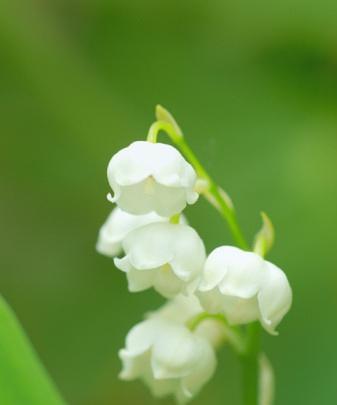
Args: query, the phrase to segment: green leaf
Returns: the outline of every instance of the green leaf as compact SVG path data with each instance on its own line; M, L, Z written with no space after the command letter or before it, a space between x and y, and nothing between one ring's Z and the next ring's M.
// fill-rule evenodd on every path
M0 404L5 405L60 405L65 404L54 385L48 376L43 366L27 338L14 313L0 295Z

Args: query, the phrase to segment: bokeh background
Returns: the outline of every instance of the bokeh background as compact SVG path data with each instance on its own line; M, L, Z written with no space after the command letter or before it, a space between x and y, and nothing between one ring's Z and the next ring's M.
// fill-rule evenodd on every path
M280 338L264 336L265 348L274 365L277 378L277 405L337 404L337 270L336 266L337 182L337 2L330 1L285 0L281 2L217 0L210 1L34 0L0 0L0 133L1 169L0 230L1 292L13 307L43 361L67 401L73 405L156 404L141 383L123 383L116 378L120 367L117 353L129 328L142 318L144 312L157 307L163 301L155 293L129 294L126 289L126 280L109 259L97 255L94 248L98 229L111 208L105 198L108 188L105 172L108 160L118 149L137 139L143 139L154 118L154 106L159 102L172 111L183 128L190 144L217 180L232 196L244 231L250 240L260 225L259 210L264 209L274 221L278 240L269 258L286 271L294 290L294 306L280 327ZM215 405L240 403L239 369L235 356L225 349L220 354L217 374L193 403ZM208 249L232 242L226 227L204 200L187 210L188 218L205 240ZM169 398L161 404L172 404Z

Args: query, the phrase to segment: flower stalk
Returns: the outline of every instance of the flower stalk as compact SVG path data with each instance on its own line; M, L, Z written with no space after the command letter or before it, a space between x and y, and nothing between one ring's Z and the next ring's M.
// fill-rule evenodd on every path
M244 237L239 225L234 211L232 207L228 202L228 197L226 198L219 187L207 172L198 159L185 140L182 134L175 131L175 126L169 122L161 121L156 121L151 126L148 133L147 140L151 142L156 142L159 132L162 131L166 133L175 144L189 162L191 163L200 179L205 181L208 187L203 189L203 193L206 199L219 211L221 215L226 221L229 227L234 240L239 247L245 250L249 250L249 246Z
M239 225L230 198L222 190L211 177L203 166L186 141L179 127L171 114L161 106L157 106L157 118L166 118L168 121L160 120L153 123L149 130L147 140L151 142L157 142L158 135L161 131L165 132L186 158L193 166L198 176L207 186L202 188L202 193L207 200L216 208L227 223L233 239L239 248L246 250L250 250ZM224 316L216 314L214 315L207 313L200 313L196 318L192 320L189 326L191 330L195 329L204 319L215 319L222 322L226 327L227 331L231 337L229 340L232 347L239 355L241 361L242 369L243 401L243 405L258 405L259 370L258 361L260 350L260 341L259 337L261 329L259 323L254 323L247 326L247 333L244 345L238 336L228 324Z
M187 326L191 331L195 331L203 321L208 320L212 320L220 323L222 327L224 332L224 336L225 340L229 343L235 352L239 355L244 355L247 349L246 346L246 342L239 328L235 328L230 326L227 321L223 314L211 314L206 312L202 312L191 319L187 322Z
M247 326L246 350L240 357L242 373L242 400L244 405L258 405L259 381L259 366L260 344L260 333L261 329L259 323L254 323Z

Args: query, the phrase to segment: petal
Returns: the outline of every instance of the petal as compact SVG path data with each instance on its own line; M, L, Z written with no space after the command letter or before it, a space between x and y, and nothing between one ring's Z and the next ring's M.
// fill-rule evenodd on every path
M159 215L165 217L169 217L182 211L186 206L186 189L179 187L170 187L156 183L153 177L149 177L141 182L128 186L124 186L120 187L120 193L119 197L115 199L119 206L127 212L137 215L145 214L154 210Z
M196 334L206 340L210 343L212 347L216 349L222 347L224 342L226 338L226 330L223 324L217 320L213 319L206 319L200 323L195 331Z
M228 271L226 263L226 251L225 247L218 247L211 252L207 258L204 268L203 277L201 282L199 286L199 291L207 291L211 290L217 286L221 282Z
M166 321L166 322L156 340L153 347L151 363L154 376L156 379L179 378L187 375L191 372L198 362L199 357L198 344L199 338L194 335L185 327Z
M188 204L192 205L198 200L199 196L199 195L196 191L192 190L187 190L186 195L186 200Z
M154 192L152 198L153 209L160 215L165 216L171 216L175 214L179 213L185 208L187 204L186 197L186 189L182 187L173 187L155 183Z
M201 275L206 257L205 247L200 237L194 229L188 226L181 225L177 225L172 228L172 242L175 254L170 263L174 273L181 279L185 281L189 281Z
M154 156L154 151L153 144L143 141L132 142L134 143L116 153L110 160L107 171L109 183L113 189L114 182L121 186L127 186L141 182L151 175L151 162Z
M129 260L127 256L126 256L122 258L114 258L114 263L117 268L122 271L126 273L127 273L133 269L132 265L131 265Z
M153 212L142 215L136 215L130 214L122 210L118 207L115 207L110 214L100 230L97 245L97 250L101 253L110 256L114 256L120 253L122 249L122 242L129 232L146 224L156 222L167 222L168 218L162 217Z
M175 296L181 292L184 288L184 284L172 271L171 267L167 264L156 270L156 273L154 279L153 285L156 291L163 295L163 296L167 298L171 298Z
M222 303L224 312L229 323L233 325L240 324L246 324L255 321L259 319L259 310L257 301L256 297L254 297L247 299L238 298L238 297L223 296L223 300Z
M194 169L184 158L178 150L170 145L159 143L155 143L155 159L153 159L152 173L157 182L163 185L174 187L178 187L180 186L193 188L197 177Z
M184 324L191 318L203 311L203 310L197 297L193 295L187 296L181 294L176 296L171 300L170 300L158 310L149 316L159 316L166 319Z
M266 271L263 259L255 253L247 252L235 247L227 246L222 248L222 265L228 270L224 278L220 283L219 288L222 294L244 298L250 298L257 294L259 290Z
M101 229L99 233L99 236L96 244L96 248L97 252L101 254L109 257L113 257L119 255L122 251L122 245L121 243L117 241L117 242L113 241L106 236L105 231Z
M157 319L149 319L135 325L129 332L126 337L126 346L123 350L123 356L126 352L130 356L137 356L142 354L149 350L154 342L159 331L161 326L161 321Z
M205 291L197 291L196 295L199 299L202 306L206 311L214 314L215 313L222 313L223 311L223 296L218 289L219 288L214 288L213 290Z
M272 263L265 261L268 270L263 284L261 290L258 295L258 301L261 314L261 322L267 331L272 334L276 334L275 329L290 308L292 303L292 291L287 278L284 272Z
M120 196L116 201L119 207L128 212L135 215L142 215L150 212L155 210L155 206L154 199L155 195L156 185L151 178L147 178L147 179L129 186L124 186L120 187Z
M161 398L170 394L172 394L176 391L179 384L179 380L175 379L166 379L162 380L156 379L153 377L152 372L148 372L150 373L144 374L142 380L143 378L144 383L148 386L151 392L154 397Z
M182 379L181 384L182 391L185 393L185 397L188 399L196 395L205 384L211 379L214 374L216 367L217 362L214 350L208 342L201 338L198 341L198 351L199 357L197 365L193 369L191 373Z
M116 203L119 199L121 195L121 188L112 178L111 181L109 181L110 186L114 193L113 197L109 192L107 195L107 200L112 203Z
M140 269L151 269L159 267L169 262L172 258L174 254L171 244L172 234L171 230L174 225L165 223L155 223L146 225L131 232L123 242L123 248L128 255L130 261L135 268Z
M185 286L182 292L184 295L188 296L194 294L195 294L196 291L200 283L201 277L202 276L199 276L197 277L191 281L188 282Z
M125 349L121 349L119 352L119 356L122 362L122 369L118 377L124 380L132 380L141 377L146 371L149 367L149 353L146 353L138 355L133 355Z
M130 292L137 292L145 290L153 286L154 285L154 281L156 278L157 271L155 270L146 270L142 271L132 268L131 269L128 273L127 271L128 288Z
M135 268L130 262L128 256L124 256L126 257L120 259L115 257L114 263L117 268L126 273L127 278L128 282L128 288L130 292L137 292L145 290L153 286L155 278L156 280L157 269L141 270Z
M202 241L196 232L190 227L186 225L163 223L157 223L144 226L130 233L123 243L123 248L128 254L131 264L138 269L147 269L160 267L168 263L170 264L174 273L181 279L185 281L190 280L194 278L201 273L205 258L205 249Z

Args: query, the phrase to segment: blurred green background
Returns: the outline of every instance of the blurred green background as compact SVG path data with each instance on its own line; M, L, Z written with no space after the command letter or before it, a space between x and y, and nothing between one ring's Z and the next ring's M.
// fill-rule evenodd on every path
M73 405L156 404L141 383L121 383L117 377L120 367L117 353L129 328L142 318L143 313L160 305L162 299L154 293L128 294L126 280L109 259L97 255L94 248L98 229L112 207L105 199L108 188L105 172L108 160L118 149L137 139L143 139L154 117L154 105L160 103L171 110L183 128L190 144L213 175L232 196L243 228L250 241L260 225L259 211L263 209L272 217L277 233L277 243L269 258L286 271L294 290L294 306L280 327L280 338L264 336L265 348L275 367L277 379L277 405L337 404L337 270L336 266L337 184L337 2L327 0L311 2L301 0L267 1L214 1L28 0L0 0L0 62L1 237L1 292L13 307L42 359L67 401ZM194 404L240 404L239 369L235 357L225 349L219 355L219 366L215 377L202 392ZM206 202L188 208L187 215L204 239L208 249L231 242L227 229ZM172 404L170 398L160 403Z

